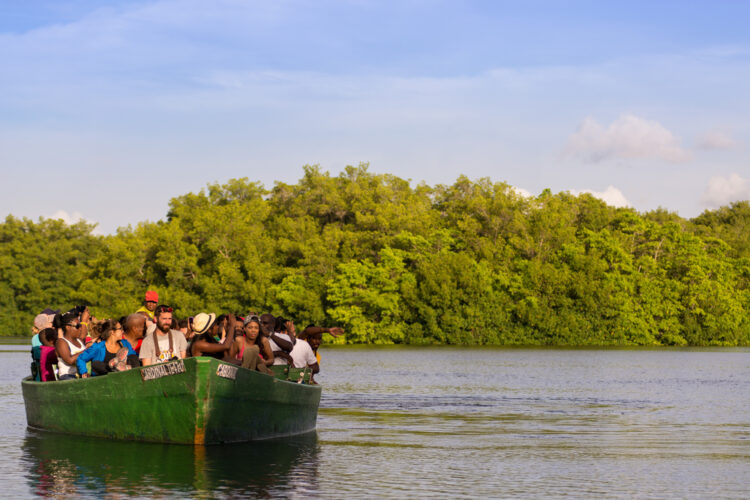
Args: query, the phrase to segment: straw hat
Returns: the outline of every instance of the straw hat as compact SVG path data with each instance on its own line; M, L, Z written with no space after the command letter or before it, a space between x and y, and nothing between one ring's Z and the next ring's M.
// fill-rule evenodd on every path
M193 329L196 334L202 334L206 332L212 326L215 321L216 317L216 313L211 313L209 314L201 312L193 318Z

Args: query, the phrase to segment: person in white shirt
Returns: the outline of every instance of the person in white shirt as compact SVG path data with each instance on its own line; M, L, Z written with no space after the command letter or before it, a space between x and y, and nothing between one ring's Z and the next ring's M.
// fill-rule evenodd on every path
M304 340L298 339L297 340L290 354L293 360L293 366L296 368L305 368L307 367L312 368L313 373L318 373L319 367L314 351L308 342Z
M293 348L296 341L294 333L294 324L290 321L285 321L282 317L277 318L267 313L260 316L261 329L264 335L268 338L274 357L273 365L279 365L292 364L292 359L289 354Z
M142 343L139 355L143 366L164 362L177 358L183 359L186 357L187 341L182 333L178 330L171 329L173 308L165 305L158 305L155 310L156 328L153 333L147 334Z

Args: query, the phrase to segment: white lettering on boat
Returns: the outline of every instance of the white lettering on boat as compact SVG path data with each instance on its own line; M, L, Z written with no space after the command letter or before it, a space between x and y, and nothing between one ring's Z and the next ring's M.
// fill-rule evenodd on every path
M220 364L217 369L217 376L229 379L235 380L238 369L238 367L230 365L224 364Z
M185 366L183 360L154 365L143 368L141 371L142 380L147 381L178 374L185 373Z

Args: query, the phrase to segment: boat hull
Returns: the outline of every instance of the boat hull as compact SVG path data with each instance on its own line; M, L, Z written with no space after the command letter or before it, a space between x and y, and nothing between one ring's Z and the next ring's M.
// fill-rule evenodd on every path
M304 433L315 429L321 390L320 386L296 383L234 366L211 358L201 357L188 359L83 379L53 382L37 382L26 379L22 383L28 425L33 428L64 433L86 435L114 439L187 444L214 444L258 440Z

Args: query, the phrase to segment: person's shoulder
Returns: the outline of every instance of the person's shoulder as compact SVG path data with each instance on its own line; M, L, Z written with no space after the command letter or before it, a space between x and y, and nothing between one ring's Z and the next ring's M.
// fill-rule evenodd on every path
M294 348L297 348L301 350L312 350L311 346L309 344L306 340L300 339L298 338Z
M176 330L172 329L169 334L180 341L184 341L187 342L187 340L185 336L180 330Z
M105 342L101 341L98 341L93 343L87 348L85 350L94 352L98 350L102 350L105 349Z

